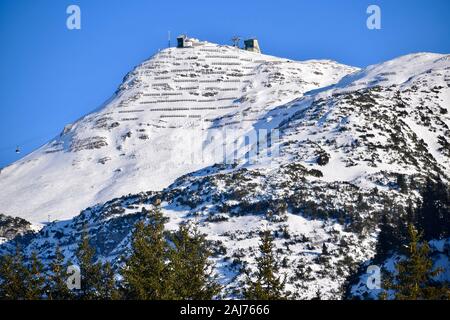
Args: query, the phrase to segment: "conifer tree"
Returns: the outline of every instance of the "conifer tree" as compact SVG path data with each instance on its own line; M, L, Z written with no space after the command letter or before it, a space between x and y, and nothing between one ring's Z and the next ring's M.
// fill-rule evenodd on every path
M132 250L131 255L127 260L126 264L122 271L124 289L126 298L130 299L147 300L154 300L169 299L174 296L169 285L170 273L167 263L168 259L168 248L166 240L164 236L164 225L166 221L161 212L158 206L149 211L142 209L145 221L139 221L136 225L132 238Z
M47 291L48 299L55 300L64 300L73 298L73 294L69 289L67 285L67 280L69 276L67 273L67 264L64 263L64 257L61 251L59 245L55 250L55 257L50 265L50 271L51 273L49 277L47 287Z
M322 246L322 255L329 255L329 254L325 241Z
M450 189L439 177L435 183L432 179L428 178L424 189L422 192L422 204L418 207L417 218L418 228L423 232L425 240L439 239L441 238L450 236Z
M208 260L211 254L207 246L205 236L200 233L197 228L192 228L186 225L181 225L178 231L171 235L171 240L174 246L170 251L170 257L171 275L170 275L172 291L174 295L174 299L188 300L192 299L197 300L210 300L220 292L220 287L213 276L211 265Z
M406 194L407 194L409 189L408 188L407 181L406 183L406 178L404 174L397 174L397 184L399 188L401 193Z
M116 300L120 299L119 291L118 291L116 286L115 279L114 271L111 266L110 262L106 262L102 267L102 271L101 284L99 294L99 298L103 300Z
M101 266L99 263L95 263L94 257L95 255L95 249L90 245L87 231L86 226L82 232L81 241L76 252L76 256L78 260L81 273L81 289L79 293L79 297L84 300L89 300L98 299L99 293L101 286Z
M427 242L420 243L421 236L417 230L410 224L409 229L410 242L408 246L408 254L405 260L398 262L396 266L398 274L391 280L385 281L385 289L392 290L395 292L395 299L400 300L421 300L448 299L450 296L450 290L447 286L436 283L433 278L441 273L442 269L433 269L433 262L429 255L430 250ZM383 293L381 298L385 297L387 293Z
M26 290L25 299L30 300L38 300L43 298L44 294L44 286L46 282L46 278L43 272L43 265L37 256L36 252L33 252L31 258L31 262L29 270L26 270L24 278L26 282Z
M376 247L377 258L384 258L391 252L396 249L397 245L397 240L395 236L395 231L393 226L391 225L386 213L384 213L381 219L380 226L379 224L380 231L378 235L378 239Z
M408 199L408 206L406 210L406 219L408 223L408 225L411 224L415 225L417 222L416 211L413 206L413 204L411 199Z
M13 254L0 257L0 298L6 300L22 300L26 298L27 294L27 283L26 279L28 274L28 271L24 264L23 257L21 250L19 246L16 247L16 252Z
M282 280L280 276L277 275L279 271L279 265L277 262L273 252L273 238L270 231L263 231L261 235L259 250L260 256L256 258L257 266L257 271L252 275L257 279L253 280L251 274L248 275L243 294L246 299L253 300L279 300L287 298L284 295L285 279Z

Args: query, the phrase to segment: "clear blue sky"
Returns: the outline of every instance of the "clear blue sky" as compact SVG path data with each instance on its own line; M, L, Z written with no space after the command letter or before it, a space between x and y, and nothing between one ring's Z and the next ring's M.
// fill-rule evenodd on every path
M343 63L362 67L408 53L424 51L450 53L450 0L313 0L225 0L221 1L133 0L0 0L0 167L12 162L57 135L64 126L96 108L112 95L126 73L134 66L153 54L157 50L166 46L168 29L175 35L182 33L205 40L225 44L234 35L258 37L263 51L268 54L299 60L318 58L333 59ZM366 28L366 10L369 4L378 4L382 11L382 30L372 32ZM82 29L69 31L66 27L66 7L72 3L81 7ZM19 156L14 153L16 145L20 145L23 151Z

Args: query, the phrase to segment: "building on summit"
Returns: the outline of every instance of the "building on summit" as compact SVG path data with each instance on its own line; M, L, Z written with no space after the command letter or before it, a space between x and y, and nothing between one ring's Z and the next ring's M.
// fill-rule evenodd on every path
M189 38L184 34L177 36L177 48L191 48L195 46L200 45L193 39ZM258 40L255 38L249 38L251 39L244 40L244 50L257 53L261 53L261 51ZM233 41L233 46L237 48L239 48L239 43L240 39L239 37L235 37L231 40Z
M184 34L177 37L177 48L183 48L192 47L193 45L191 40Z
M244 49L248 51L259 53L261 53L261 50L259 46L258 40L254 38L252 38L244 41L244 45L245 45Z

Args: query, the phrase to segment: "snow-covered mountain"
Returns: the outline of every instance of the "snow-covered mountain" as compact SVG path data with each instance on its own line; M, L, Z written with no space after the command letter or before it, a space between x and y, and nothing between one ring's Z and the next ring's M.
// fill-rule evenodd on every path
M83 226L87 225L99 259L108 260L117 266L129 243L134 223L142 217L141 209L150 207L159 198L164 214L171 219L166 227L173 230L182 221L194 221L214 244L216 269L225 288L223 296L232 298L239 285L239 268L253 265L260 228L270 228L276 235L277 253L288 278L288 288L296 298L314 298L319 290L322 298L342 299L348 288L348 278L374 255L380 215L385 207L416 205L421 195L416 191L427 176L439 176L448 182L450 175L450 55L423 53L409 55L361 70L329 61L295 62L195 40L192 48L171 48L162 51L130 72L114 97L101 109L66 127L62 134L37 151L3 170L0 175L0 210L6 214L23 217L37 224L45 222L48 215L59 220L51 223L26 242L26 252L37 251L44 260L52 256L56 243L63 249L67 259L71 258ZM405 195L398 183L400 175L412 190ZM223 164L223 153L234 160ZM271 143L264 141L265 133L269 134ZM0 250L8 250L7 243Z
M214 157L216 146L231 142L217 135L211 140L218 127L225 126L232 129L235 136L242 136L258 122L265 121L269 117L280 119L287 116L268 114L272 110L302 96L305 92L334 84L344 76L358 69L329 61L316 61L296 62L246 51L231 47L193 40L194 47L181 49L173 48L165 49L144 62L127 75L116 94L99 110L65 127L61 135L19 161L3 169L0 174L0 209L7 214L22 217L37 224L46 223L50 214L50 220L71 218L87 207L129 193L135 193L145 190L160 190L172 183L177 177L213 164L217 161ZM192 150L193 145L199 146L199 150Z

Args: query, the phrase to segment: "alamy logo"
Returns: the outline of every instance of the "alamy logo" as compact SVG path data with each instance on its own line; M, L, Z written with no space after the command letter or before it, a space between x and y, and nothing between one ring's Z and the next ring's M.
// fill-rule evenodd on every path
M280 133L278 129L253 129L241 134L234 129L222 128L202 130L202 125L207 123L200 120L200 126L197 128L191 128L181 129L170 135L170 139L182 147L181 153L188 156L182 158L178 155L181 150L176 150L168 149L169 152L174 151L175 153L170 157L174 165L187 164L221 163L230 165L238 163L242 160L249 164L256 164L264 162L270 165L276 164L270 160L277 159L280 153Z
M377 5L370 5L367 9L367 14L371 15L367 18L366 26L367 25L368 30L380 30L381 28L381 8Z
M366 285L368 289L373 290L381 289L381 270L380 266L372 265L367 268L368 279L367 277Z
M77 290L81 289L81 271L79 266L75 265L72 265L68 266L67 271L66 271L69 276L67 280L66 281L67 288L70 290Z
M81 28L81 11L79 6L75 5L71 5L67 7L66 12L69 16L66 21L66 25L69 30L80 30Z

